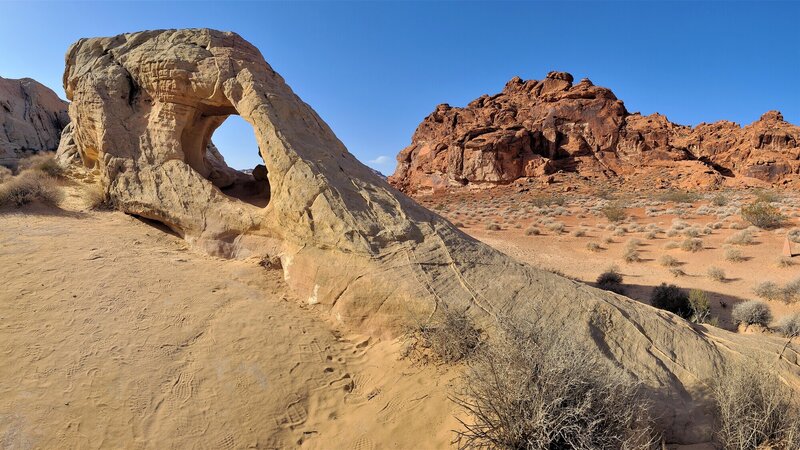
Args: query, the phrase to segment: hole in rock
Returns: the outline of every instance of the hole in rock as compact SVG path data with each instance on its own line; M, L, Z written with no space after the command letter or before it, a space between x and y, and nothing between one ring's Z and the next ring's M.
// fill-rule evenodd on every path
M187 162L192 168L218 188L224 194L259 207L267 206L270 196L270 187L267 170L261 157L254 131L251 125L239 116L231 109L196 112L189 120L181 135L181 144Z

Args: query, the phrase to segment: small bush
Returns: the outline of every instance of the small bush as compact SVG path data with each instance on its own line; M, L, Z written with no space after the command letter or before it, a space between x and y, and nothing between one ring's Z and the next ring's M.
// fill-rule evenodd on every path
M93 210L108 210L113 209L113 205L108 195L102 185L98 184L88 187L84 192L84 198L88 207ZM454 226L463 227L463 223L455 223Z
M658 196L659 200L667 202L682 203L691 203L697 200L697 195L686 191L671 190L663 193Z
M782 290L780 286L776 283L771 281L766 281L760 283L754 287L753 292L759 297L766 300L777 300L781 298L782 294Z
M722 282L726 281L726 276L723 269L716 267L712 266L707 269L707 274L709 278L715 281Z
M625 262L629 263L640 262L642 261L639 251L636 247L627 246L624 250L623 254L623 258Z
M659 262L662 266L667 267L675 267L679 265L680 264L678 260L674 257L670 255L664 255L659 258Z
M701 251L704 248L702 239L696 238L688 238L682 241L680 245L682 250L686 251L695 252Z
M724 255L724 259L731 262L741 262L745 260L745 258L740 250L735 248L726 248Z
M765 327L772 321L772 316L769 307L765 303L753 300L735 305L732 311L732 318L734 323L748 325L752 325L757 324Z
M585 237L586 235L586 231L582 229L578 229L578 230L573 231L572 236L577 237Z
M795 263L793 259L789 257L782 256L777 259L777 266L780 268L787 268L791 267L795 265Z
M557 195L543 195L532 199L531 202L532 205L538 207L543 207L555 205L558 206L562 206L566 204L566 199L564 196L555 194Z
M709 321L711 312L709 299L707 294L703 291L698 289L691 289L689 295L689 303L692 311L691 320L696 323L706 323Z
M597 287L620 294L624 294L623 279L622 275L617 271L616 267L612 267L599 275L596 281Z
M500 225L496 223L490 223L486 225L486 230L493 231L499 231L502 229Z
M622 206L615 204L609 204L601 209L601 213L612 223L617 223L621 222L627 218L627 214L625 210Z
M742 218L757 227L764 229L772 229L781 227L786 219L781 213L779 209L763 201L758 201L741 208L741 212Z
M728 197L724 194L720 193L716 195L711 199L711 204L719 207L727 205L729 201Z
M800 313L795 313L790 315L782 317L779 321L777 328L784 336L789 338L794 337L800 336Z
M711 390L719 426L715 437L725 449L753 449L760 448L795 449L800 448L800 412L792 397L792 393L777 376L766 368L748 362L741 365L727 367L721 375L711 381Z
M594 353L581 347L564 332L538 331L530 327L504 324L498 338L482 348L469 362L470 368L464 376L463 391L454 401L471 415L471 419L462 421L463 431L457 431L457 447L462 448L535 449L650 449L656 440L651 424L649 406L638 383L621 370L600 362Z
M58 187L56 180L43 172L37 171L26 171L8 181L0 186L0 206L5 206L7 205L19 207L36 201L55 206L62 200L62 193Z
M773 191L759 189L752 191L755 198L756 202L762 202L769 203L778 202L781 200L781 196Z
M592 242L588 243L587 243L586 249L592 252L597 252L601 250L602 250L602 248L599 244Z
M541 232L538 228L534 227L530 227L525 230L525 235L530 236L537 236L541 234Z
M727 238L725 242L730 244L739 245L750 245L754 243L754 238L751 232L747 230L742 230Z
M673 284L662 283L661 285L655 287L651 295L650 301L652 306L671 312L685 318L691 317L692 311L689 299L685 292Z
M565 228L565 224L561 222L554 222L547 225L547 228L551 231L555 233L559 233L563 232Z
M428 350L436 360L449 364L458 362L470 356L479 345L481 338L481 332L474 325L466 310L462 309L440 308L429 322L420 325L415 329L411 330L410 336L411 342L407 353L427 357L423 350Z
M674 241L670 241L664 245L664 249L670 250L673 249L680 247L680 245L679 243Z
M671 267L669 270L672 275L677 278L678 277L687 275L685 271L678 267Z

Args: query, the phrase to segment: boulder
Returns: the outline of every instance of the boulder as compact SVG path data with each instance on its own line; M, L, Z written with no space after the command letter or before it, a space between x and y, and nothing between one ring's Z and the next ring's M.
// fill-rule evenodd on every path
M74 126L72 137L83 162L95 165L116 207L166 224L198 248L226 257L278 258L287 284L304 300L330 313L331 320L376 336L393 336L442 307L466 309L488 334L506 314L518 315L546 327L562 329L608 364L623 368L645 384L669 442L688 443L708 441L713 421L707 401L707 381L719 375L725 363L747 359L772 366L789 385L800 386L797 345L766 337L741 336L711 327L695 326L672 314L526 265L468 236L442 218L411 200L353 157L325 123L264 60L256 48L236 34L205 29L147 31L106 38L81 39L68 50L64 80ZM230 114L239 114L254 127L272 195L263 208L229 196L214 183L213 166L205 150L213 129ZM573 113L587 121L589 145L607 145L604 133L617 128L622 106L607 93L586 85L584 110ZM528 145L558 153L561 147L547 147L546 142L525 141L488 124L481 133L461 132L462 142L481 148L478 139L487 134L514 152ZM459 131L459 121L443 106L437 116ZM617 114L596 115L590 112L600 104L610 104ZM473 164L473 174L489 168L477 159L463 158L458 162ZM417 151L445 153L447 148L424 144ZM561 130L561 123L553 117L542 130ZM470 120L494 122L489 116L476 116ZM497 111L513 117L511 107ZM512 89L537 88L517 83Z
M15 79L7 79L0 77L0 165L15 167L19 158L42 151L54 151L58 147L62 130L68 123L67 103L59 98L52 90L31 78Z

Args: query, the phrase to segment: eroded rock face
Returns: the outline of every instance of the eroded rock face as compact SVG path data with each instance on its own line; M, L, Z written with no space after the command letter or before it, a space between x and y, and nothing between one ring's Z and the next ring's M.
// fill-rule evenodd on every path
M41 151L54 151L58 146L62 129L68 124L67 103L59 98L52 90L30 78L16 79L7 79L0 77L0 165L15 167L19 158Z
M768 338L737 335L712 328L697 328L673 315L611 293L601 291L521 263L465 235L442 218L413 202L353 157L316 113L298 98L264 60L259 51L236 34L203 29L151 31L80 41L70 47L64 79L74 126L71 143L85 163L96 168L116 205L124 211L162 221L200 248L228 256L279 257L287 283L300 297L329 311L333 319L377 336L394 333L412 320L423 320L438 308L467 308L488 332L503 314L516 314L548 326L559 327L613 364L623 367L648 387L669 441L696 443L710 438L712 419L704 399L705 381L717 375L724 363L745 358L772 364L790 384L800 387L797 346ZM268 178L271 195L265 208L227 196L216 184L206 150L210 133L230 114L239 114L254 127L265 169L257 171ZM584 84L586 110L574 113L593 124L582 139L589 145L602 145L625 109L607 91ZM545 95L561 96L570 81L566 75L555 75L537 88ZM616 114L598 115L590 111L603 105L614 106ZM505 137L508 149L521 144L513 135ZM570 151L580 155L582 144L571 140ZM554 118L553 129L565 130ZM445 108L440 117L453 119Z
M550 72L545 79L524 81L517 77L509 81L501 93L493 96L484 95L460 109L441 104L419 126L413 136L411 144L400 152L396 171L389 181L404 191L413 192L467 184L505 183L524 177L539 177L561 170L592 178L628 177L645 172L654 167L664 170L665 162L684 161L694 163L677 165L679 171L692 167L685 179L702 187L719 183L723 176L739 175L772 182L800 176L800 128L783 121L781 114L772 110L758 121L744 128L730 122L702 124L694 128L674 124L661 114L646 116L630 114L610 90L593 85L587 78L573 85L573 76L562 72Z

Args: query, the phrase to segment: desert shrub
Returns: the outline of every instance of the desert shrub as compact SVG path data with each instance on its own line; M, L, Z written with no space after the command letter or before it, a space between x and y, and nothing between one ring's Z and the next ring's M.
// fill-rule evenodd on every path
M614 266L599 275L596 281L597 287L620 294L624 294L623 280L622 276Z
M673 241L671 241L664 244L664 249L670 250L673 249L680 247L680 243Z
M772 229L781 227L786 219L779 209L763 201L757 201L757 202L741 207L741 215L743 219L755 226L764 229Z
M47 152L43 152L21 159L18 163L18 171L20 172L28 170L37 170L45 173L53 177L60 177L63 173L63 169L60 167L55 159L55 153Z
M672 190L665 192L658 195L657 198L662 201L668 202L681 203L691 203L697 200L698 196L696 194L684 191Z
M548 223L547 228L551 231L557 233L559 233L563 232L565 228L565 224L561 222L553 222L549 224Z
M782 296L782 289L777 283L770 281L766 281L760 283L754 287L753 291L757 296L766 300L779 300Z
M754 238L751 232L747 230L742 230L727 238L725 242L730 244L739 245L749 245L754 242Z
M682 241L680 245L682 250L687 251L693 252L697 252L703 249L703 243L702 239L696 238L688 238Z
M753 190L753 192L756 202L762 202L769 203L778 202L782 199L780 195L773 191L760 189Z
M726 276L724 270L720 268L712 266L707 269L707 274L709 278L715 281L722 282L726 280Z
M601 250L602 250L602 248L599 244L592 242L588 243L587 243L586 249L592 252L597 252Z
M541 232L538 228L534 227L530 227L525 230L525 235L530 236L536 236L541 234Z
M566 332L534 331L531 325L520 326L503 323L496 339L481 348L469 362L469 369L464 376L463 391L453 399L472 416L469 420L460 420L464 429L457 431L457 444L460 448L538 449L651 449L656 438L651 426L649 403L642 394L641 386L622 370L601 362L592 352L580 347Z
M720 193L711 198L711 204L719 207L727 205L729 201L728 196L722 193Z
M685 271L678 267L671 267L669 270L672 275L677 278L678 277L687 275Z
M0 185L0 206L10 205L19 207L37 201L52 205L56 205L61 201L62 193L58 187L56 180L43 172L37 171L25 171L7 182Z
M731 262L741 262L745 260L745 258L740 250L735 248L727 248L724 253L724 259Z
M532 205L538 207L544 207L554 205L558 206L562 206L566 204L566 199L564 196L555 194L556 195L544 195L538 196L532 199L531 202Z
M783 287L782 292L783 296L783 300L788 303L800 301L800 277L788 283Z
M2 183L12 178L13 174L13 173L9 168L0 165L0 183Z
M795 313L790 315L782 317L778 322L777 329L785 336L790 338L800 336L800 313Z
M711 381L711 391L718 423L716 438L725 449L753 449L760 448L795 449L800 448L800 413L792 397L792 393L774 373L751 362L747 362L740 365L728 366L721 375Z
M674 267L679 265L680 264L678 260L674 257L670 255L664 255L659 258L659 264L665 267Z
M699 229L695 228L691 227L693 228L686 228L684 231L683 229L683 233L686 237L690 237L694 238L699 237L701 233Z
M732 318L734 323L748 325L758 324L766 327L772 321L772 316L769 307L765 303L753 300L735 305L732 311Z
M490 223L486 225L486 230L493 231L499 231L502 229L500 225L496 223Z
M692 311L688 296L685 292L675 285L663 283L655 287L651 295L650 301L652 306L671 312L685 318L690 318Z
M657 238L657 232L653 230L650 231L649 231L645 234L645 238L652 240Z
M792 258L784 256L782 256L777 259L777 266L781 268L786 268L794 266L795 264L794 260Z
M99 183L86 188L84 192L84 199L89 208L95 210L108 210L113 209L113 203L103 187ZM463 223L458 222L453 225L463 227Z
M627 214L624 208L617 204L609 204L601 209L601 213L612 223L617 223L621 222L627 218Z
M455 363L470 356L477 348L481 340L481 332L475 326L465 309L440 307L430 320L418 325L415 329L410 330L409 336L410 342L407 352L414 355L426 357L432 356L435 360L445 363Z
M582 229L578 229L578 230L573 231L572 236L577 237L585 237L586 235L586 231Z
M691 316L691 320L696 323L707 323L710 318L710 302L707 293L698 289L690 290L688 299L692 313Z
M623 253L623 257L624 261L628 263L641 262L642 260L638 249L634 246L626 246Z
M603 241L606 244L611 244L615 242L612 237L608 236L604 238Z

